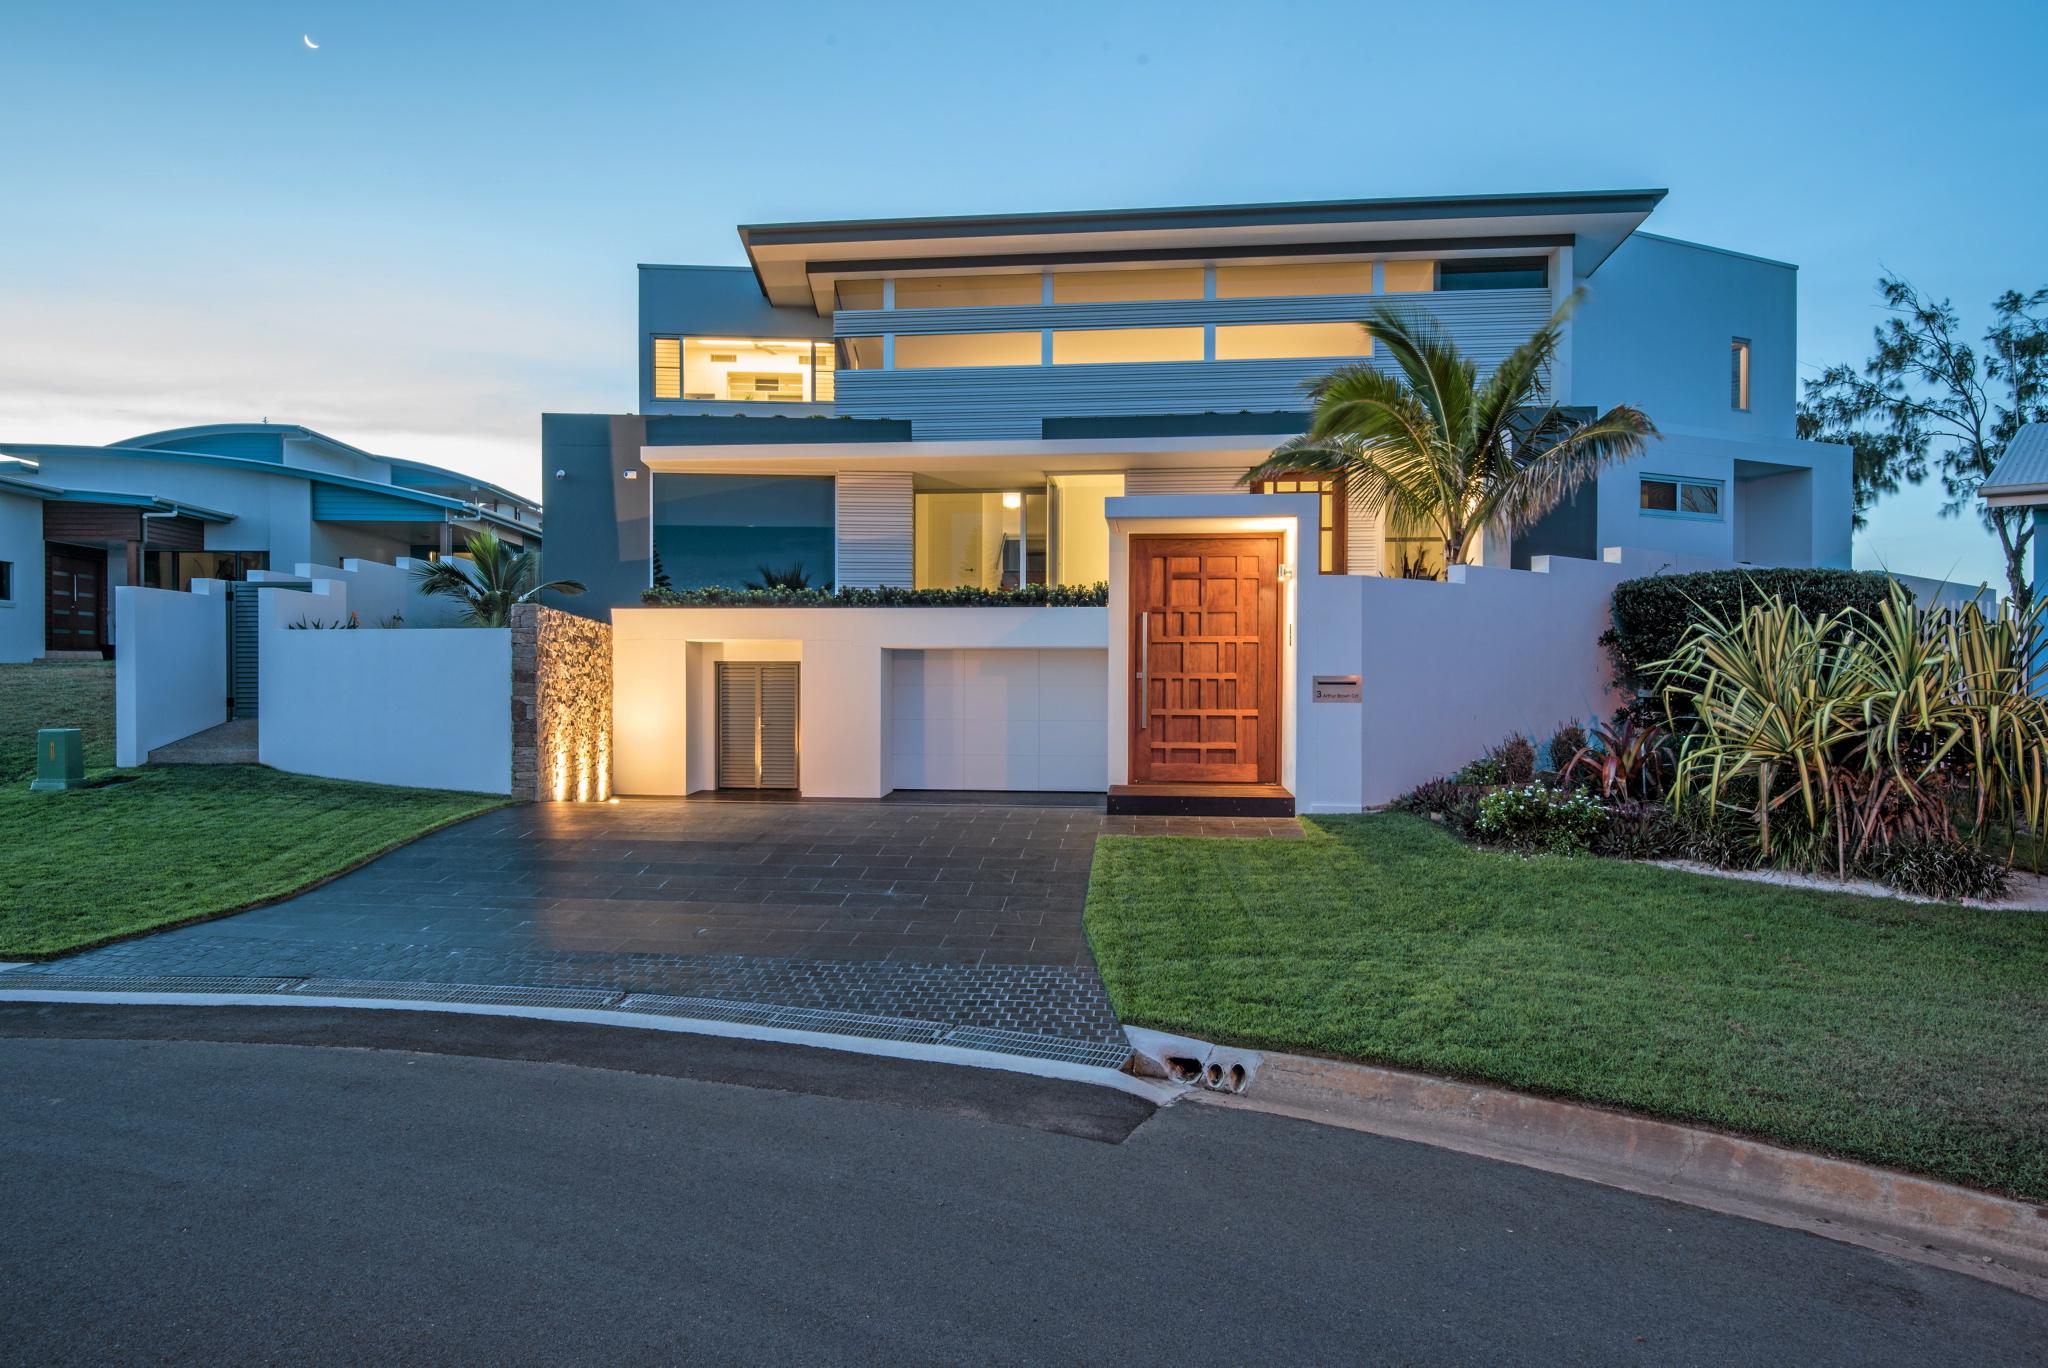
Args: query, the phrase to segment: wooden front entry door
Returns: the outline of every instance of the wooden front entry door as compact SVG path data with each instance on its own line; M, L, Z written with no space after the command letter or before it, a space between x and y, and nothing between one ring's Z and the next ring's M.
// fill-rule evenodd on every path
M52 547L48 552L46 563L46 650L99 651L104 645L103 623L106 553Z
M1280 685L1279 538L1267 536L1164 536L1132 538L1131 545L1131 782L1277 783L1279 779Z

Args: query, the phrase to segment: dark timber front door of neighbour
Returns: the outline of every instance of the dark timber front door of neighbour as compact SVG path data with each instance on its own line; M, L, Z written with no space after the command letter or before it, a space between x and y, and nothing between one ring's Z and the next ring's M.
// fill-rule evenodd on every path
M1163 536L1131 538L1131 783L1277 783L1279 778L1280 692L1279 538L1270 536Z
M103 627L106 553L51 546L46 559L46 649L61 651L99 651L105 645Z

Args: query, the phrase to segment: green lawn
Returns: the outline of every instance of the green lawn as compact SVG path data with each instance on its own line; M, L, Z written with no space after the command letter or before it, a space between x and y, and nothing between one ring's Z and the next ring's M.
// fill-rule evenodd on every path
M1519 858L1468 848L1420 818L1384 814L1309 820L1306 841L1106 837L1097 846L1087 911L1088 932L1110 994L1124 1021L1218 1041L1405 1066L1709 1124L2039 1200L2048 1199L2048 915L1933 906L1770 887L1595 859Z
M109 662L0 665L0 786L13 787L12 781L32 778L35 767L35 731L44 727L80 727L84 730L85 763L89 772L114 766L114 668Z
M323 880L446 823L503 805L503 798L371 786L292 776L254 766L174 766L122 771L110 769L112 757L112 669L106 665L0 666L0 959L47 957L274 899ZM58 794L31 794L27 786L34 767L34 729L44 724L85 726L88 773L97 786Z

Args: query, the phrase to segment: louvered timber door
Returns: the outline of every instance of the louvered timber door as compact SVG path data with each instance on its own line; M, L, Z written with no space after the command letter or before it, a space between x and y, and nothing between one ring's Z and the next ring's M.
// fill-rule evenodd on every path
M1278 537L1133 537L1131 544L1131 782L1277 783L1279 778L1280 690L1279 538Z
M799 665L792 663L717 662L716 669L717 747L716 776L719 788L766 789L794 789L799 786L798 765Z

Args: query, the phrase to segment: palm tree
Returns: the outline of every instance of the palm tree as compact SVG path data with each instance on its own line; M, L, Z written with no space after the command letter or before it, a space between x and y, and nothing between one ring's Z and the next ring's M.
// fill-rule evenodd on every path
M539 566L538 553L530 549L515 550L488 530L480 530L466 537L468 564L449 558L415 568L419 593L456 598L463 605L462 620L472 626L507 627L512 606L534 601L541 592L550 590L569 595L584 593L586 587L578 581L560 580L538 583Z
M1481 381L1478 367L1428 320L1383 306L1361 325L1399 370L1392 375L1363 364L1340 369L1311 386L1314 409L1308 432L1276 448L1269 459L1243 477L1247 483L1295 472L1342 475L1352 500L1370 515L1386 511L1395 523L1440 534L1446 567L1466 562L1489 524L1520 532L1569 497L1604 466L1638 457L1658 432L1645 413L1620 405L1589 421L1562 408L1542 393L1565 319L1582 296L1579 292Z

